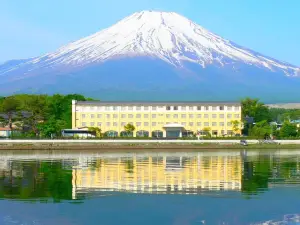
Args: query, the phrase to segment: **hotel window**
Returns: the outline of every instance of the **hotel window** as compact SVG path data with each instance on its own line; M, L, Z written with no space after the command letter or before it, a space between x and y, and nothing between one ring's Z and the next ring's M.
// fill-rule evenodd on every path
M141 106L137 106L136 109L137 111L141 111Z
M212 109L213 111L217 111L217 107L215 106L213 106Z
M221 122L220 121L219 126L223 127L224 126L224 122Z
M186 110L186 106L181 106L181 110L184 111Z
M152 114L152 118L156 118L156 114Z
M182 118L186 118L186 114L182 114L181 117Z
M228 114L227 117L228 118L232 118L232 114Z
M167 105L166 110L170 111L168 110L171 110L171 108L172 107L168 106Z
M217 114L212 114L212 118L217 118Z
M86 122L82 122L82 126L85 127L86 126Z
M173 108L175 111L178 110L178 106L174 106Z
M94 116L96 115L92 114L90 116L92 119L96 117Z
M230 121L229 123L228 121L227 126L231 126L232 125Z
M197 106L197 110L200 111L201 111L201 106Z
M152 106L152 110L155 111L157 110L157 107L156 106Z
M119 123L115 122L114 121L113 126L117 127L115 126L118 126L118 124Z
M144 122L144 126L149 126L149 123L148 122Z
M197 122L197 126L202 126L202 123L201 122Z
M122 106L121 109L123 111L125 111L126 110L126 106Z
M128 117L129 118L133 118L133 114L129 114Z
M204 126L207 127L209 127L209 122L204 122Z
M234 118L240 118L240 115L238 114L233 115L236 117Z
M101 127L102 123L101 125L101 122L98 122L97 125L99 127Z
M166 114L166 118L171 118L171 115L170 114Z
M224 114L219 114L219 118L224 118Z
M141 118L141 114L136 114L136 118Z
M208 114L204 114L204 118L209 118L209 115Z
M118 114L114 114L113 117L114 118L118 118Z
M220 108L220 111L223 111L225 107L224 106L220 106L219 110Z
M139 126L137 127L141 126L141 122L136 122L136 126Z
M239 107L237 106L235 107L234 108L235 111L239 111Z
M202 118L202 115L201 114L197 114L197 118Z
M189 106L189 111L193 111L194 107L193 106Z
M149 115L148 114L144 114L144 118L149 118Z
M174 118L178 118L178 114L174 114L173 117Z
M209 106L205 106L205 111L209 111Z
M118 107L117 106L113 106L113 110L116 111L118 110Z
M191 122L190 121L189 126L193 126L193 122Z
M91 122L90 125L92 127L94 127L95 123L93 122Z
M102 118L102 116L103 115L99 114L98 113L97 118Z
M229 135L233 135L233 131L232 130L228 130L227 133Z
M86 118L86 115L84 114L82 114L82 118Z
M102 111L102 107L98 106L100 107L97 107L98 112L99 111Z
M152 126L156 126L156 122L152 122Z
M127 123L133 125L133 122L132 122Z
M133 106L129 106L128 109L129 111L133 111Z
M158 106L159 109L164 109L164 106Z
M227 110L230 111L232 110L232 106L227 106Z
M144 110L149 110L149 107L148 106L144 106Z
M212 122L212 126L217 126L217 123L216 122Z
M185 126L186 126L186 122L183 122L182 125Z
M126 126L126 122L122 122L121 125L122 127Z
M109 105L108 107L107 105L105 108L106 111L109 111L110 109Z
M109 119L110 118L110 114L106 114L106 118Z
M194 115L193 114L189 114L189 118L194 118Z
M121 118L126 118L126 114L121 114Z
M110 122L107 122L106 125L108 128L110 126Z

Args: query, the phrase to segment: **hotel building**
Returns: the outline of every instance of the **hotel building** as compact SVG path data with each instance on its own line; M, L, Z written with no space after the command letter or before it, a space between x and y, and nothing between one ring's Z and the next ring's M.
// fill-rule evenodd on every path
M210 134L219 136L226 135L231 135L234 133L232 123L235 120L241 122L241 107L240 103L232 102L113 102L91 101L80 101L72 100L72 128L77 129L85 127L98 127L109 136L125 136L124 126L128 124L134 125L135 129L132 135L136 137L163 137L172 138L189 136L189 135L209 130Z

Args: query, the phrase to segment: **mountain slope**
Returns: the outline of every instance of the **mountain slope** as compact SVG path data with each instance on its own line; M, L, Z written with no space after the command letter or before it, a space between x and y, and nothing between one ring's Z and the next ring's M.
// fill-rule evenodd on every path
M246 94L245 90L257 90L257 92L270 97L275 92L274 88L290 88L284 96L293 95L294 88L300 87L299 83L300 69L287 63L283 63L237 45L212 33L189 20L175 13L143 11L127 17L111 27L62 47L56 51L15 65L0 65L0 85L6 85L2 92L20 91L35 92L63 91L72 92L77 91L96 96L103 97L104 90L111 90L115 93L131 92L136 93L160 93L167 97L172 94L175 100L181 96L173 94L175 90L187 91L186 98L201 94L198 98L206 98L210 96L203 96L203 90L213 93L216 87L222 87L228 94L228 98L238 98ZM224 97L224 93L218 93L214 98ZM134 94L129 98L138 97ZM106 97L112 96L109 93ZM47 86L51 86L49 91Z

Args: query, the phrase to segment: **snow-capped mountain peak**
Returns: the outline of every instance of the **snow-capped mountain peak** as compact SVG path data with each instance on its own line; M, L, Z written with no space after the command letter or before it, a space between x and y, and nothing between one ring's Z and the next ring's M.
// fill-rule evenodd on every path
M236 100L249 95L270 101L292 101L299 100L300 69L287 63L281 62L240 46L213 33L177 13L169 12L143 11L129 16L110 27L87 37L66 45L53 52L35 58L23 60L13 60L0 65L0 95L5 95L13 93L81 93L92 97L110 100L161 100L165 98L169 100Z
M241 62L270 70L280 70L289 76L297 76L299 73L299 68L271 59L247 49L240 47L229 41L207 30L188 19L176 13L171 12L142 11L128 16L111 27L79 40L62 47L56 51L37 58L28 63L36 64L42 62L43 66L48 65L68 65L79 66L101 62L118 57L143 56L155 57L160 59L177 67L181 67L186 61L198 64L204 67L211 64L215 64L219 66L229 65Z

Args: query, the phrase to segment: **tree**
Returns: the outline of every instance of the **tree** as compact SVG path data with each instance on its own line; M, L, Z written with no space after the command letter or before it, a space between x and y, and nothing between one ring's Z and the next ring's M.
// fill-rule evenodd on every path
M203 129L203 133L207 136L211 137L211 131L210 133L211 129L210 127L204 127Z
M269 137L272 133L272 128L268 122L269 121L264 120L263 121L256 123L254 127L250 129L250 135L259 138L265 138Z
M24 108L29 114L30 115L25 118L24 119L24 124L28 126L34 132L36 136L39 134L38 124L45 122L48 111L47 96L43 95L34 95L25 101L25 104Z
M280 130L280 136L283 137L296 137L297 135L297 126L294 124L289 123L291 122L286 121L283 125Z
M0 112L2 112L3 116L1 116L2 118L2 122L6 122L10 129L12 129L13 122L19 110L20 102L14 97L12 96L4 98L5 99L1 101L0 109Z
M48 138L53 136L53 135L57 136L61 136L61 130L66 126L66 122L62 120L57 120L52 117L53 118L51 118L44 122L39 124L38 125L37 127L40 133L41 137L48 137Z
M135 127L135 126L129 123L128 124L124 126L124 130L125 130L128 136L133 133L136 128Z
M85 97L81 95L75 94L65 95L67 96L57 94L52 96L49 99L49 114L55 118L56 119L62 120L66 122L66 127L64 128L72 128L72 100L86 101L85 100L87 99Z
M99 138L102 137L101 129L98 127L89 127L88 130L89 131L94 135L96 135L94 136Z
M241 128L241 126L239 125L241 125L240 121L236 120L232 120L231 122L232 124L232 128L234 133L237 134L240 132Z
M268 122L272 121L271 120L271 116L269 112L269 108L257 99L246 98L241 101L242 107L242 118L245 118L246 116L253 117L255 122L259 122L265 120Z

